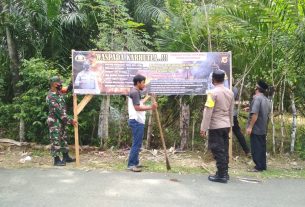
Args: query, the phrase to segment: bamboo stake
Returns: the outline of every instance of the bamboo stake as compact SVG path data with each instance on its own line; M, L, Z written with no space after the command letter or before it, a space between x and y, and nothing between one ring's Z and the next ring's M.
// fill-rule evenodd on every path
M168 158L166 147L164 139L163 132L161 125L159 114L157 109L155 109L155 113L157 120L160 133L160 136L164 151L165 158L166 162L166 166L167 170L170 170L171 169L170 164ZM156 101L154 97L152 95L152 100L155 101Z

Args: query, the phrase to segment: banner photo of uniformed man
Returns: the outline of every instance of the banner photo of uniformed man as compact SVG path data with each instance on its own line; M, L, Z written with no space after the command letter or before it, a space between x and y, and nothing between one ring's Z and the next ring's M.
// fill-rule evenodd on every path
M226 73L225 82L225 86L229 88L230 84L231 68L231 52L210 52L206 53L202 52L198 53L148 52L114 52L92 51L72 51L73 86L75 94L118 95L127 95L133 84L132 80L135 75L140 74L146 76L146 89L148 93L153 93L157 95L204 95L206 92L214 87L212 83L212 73L216 70L222 70Z

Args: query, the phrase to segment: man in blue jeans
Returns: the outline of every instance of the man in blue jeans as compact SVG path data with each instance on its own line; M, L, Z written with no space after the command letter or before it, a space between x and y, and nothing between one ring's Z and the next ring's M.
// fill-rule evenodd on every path
M134 87L130 91L128 96L128 107L129 119L128 123L132 131L133 140L132 141L132 145L129 156L128 165L128 169L133 172L141 172L141 169L139 165L139 154L143 139L145 122L145 115L146 111L151 110L155 110L158 106L156 102L154 102L149 106L143 104L147 101L149 97L141 99L141 92L145 87L145 82L146 78L141 75L136 75L133 79Z

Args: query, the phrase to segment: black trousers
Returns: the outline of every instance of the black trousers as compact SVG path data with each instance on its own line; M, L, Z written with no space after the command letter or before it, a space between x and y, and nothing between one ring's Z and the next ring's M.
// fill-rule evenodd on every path
M233 125L232 130L243 150L247 155L250 152L249 147L248 147L244 136L241 131L241 128L240 128L237 116L235 116L233 117L234 127Z
M265 170L267 169L266 162L266 135L257 135L252 133L250 136L251 146L251 151L253 160L256 166L254 168L260 171Z
M229 157L228 153L229 141L229 132L230 128L222 128L218 129L211 129L209 130L208 141L208 145L216 161L216 165L218 170L220 171L227 170L228 168Z

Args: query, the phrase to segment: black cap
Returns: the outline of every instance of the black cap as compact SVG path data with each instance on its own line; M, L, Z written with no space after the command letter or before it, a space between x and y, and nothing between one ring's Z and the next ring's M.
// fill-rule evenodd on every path
M261 89L266 91L269 87L268 84L261 80L260 79L257 83L257 87L261 88Z
M225 77L225 72L223 70L217 69L219 70L215 70L212 75L212 78L217 81L219 82L223 82Z

